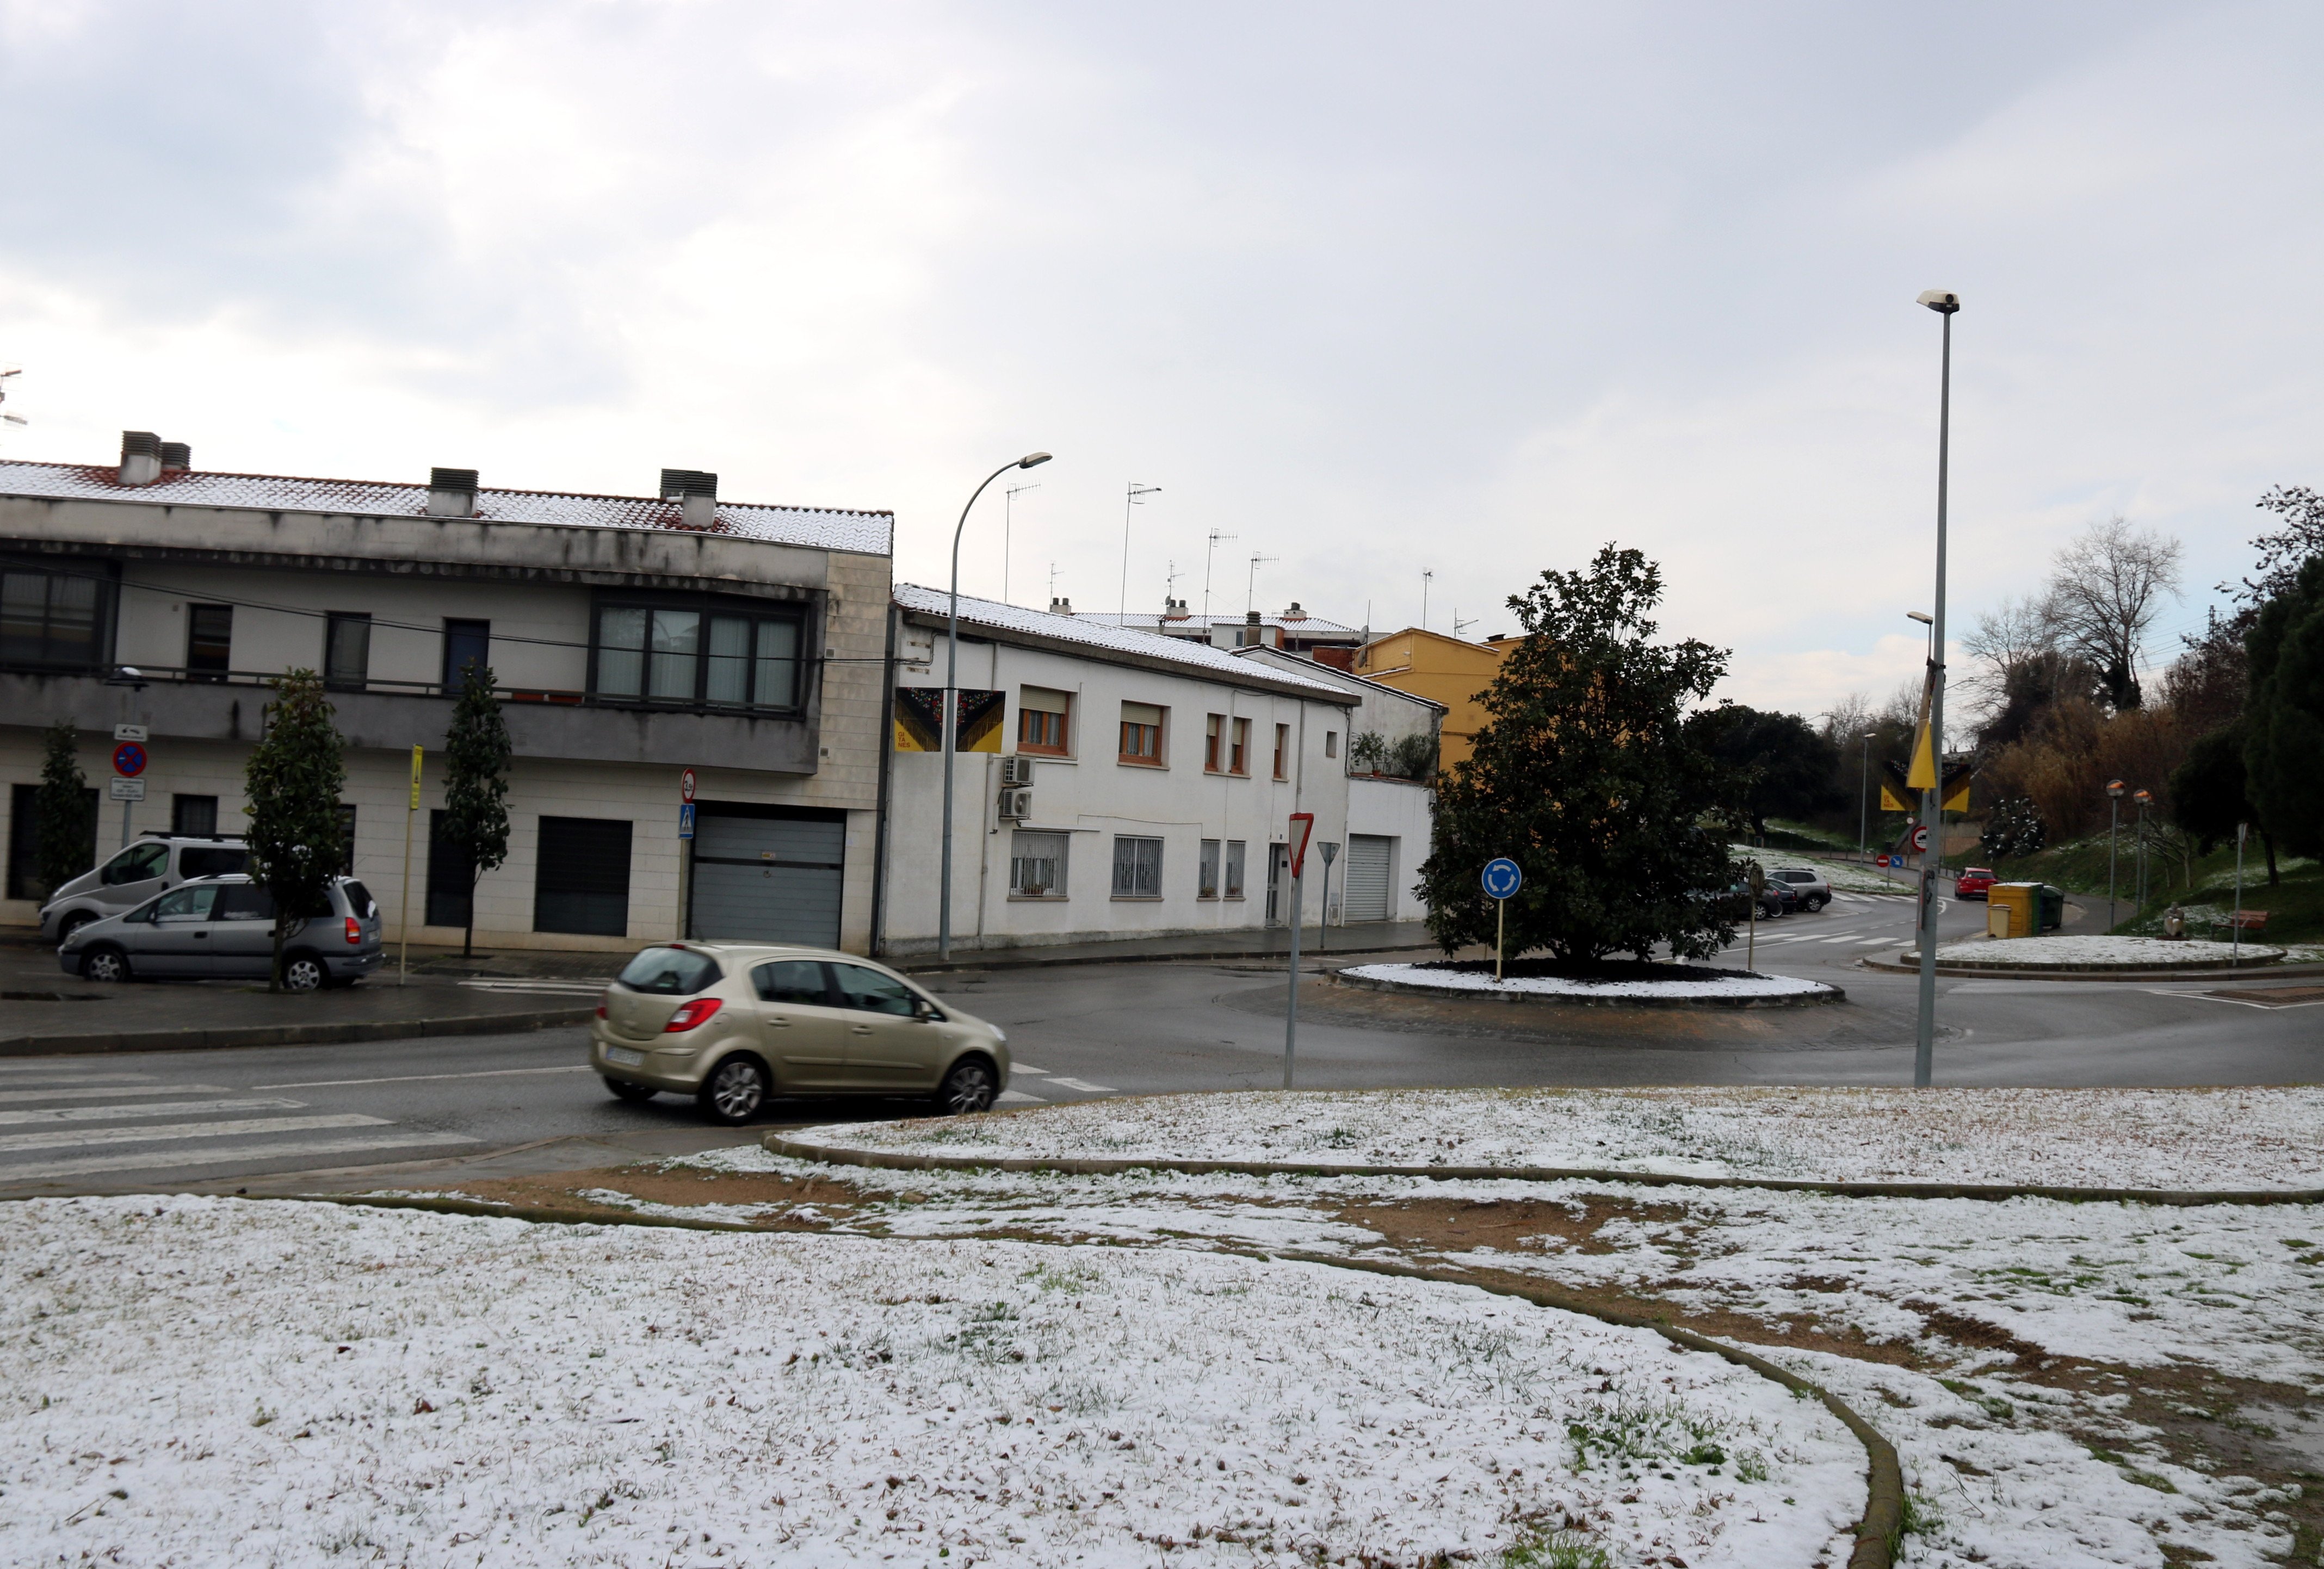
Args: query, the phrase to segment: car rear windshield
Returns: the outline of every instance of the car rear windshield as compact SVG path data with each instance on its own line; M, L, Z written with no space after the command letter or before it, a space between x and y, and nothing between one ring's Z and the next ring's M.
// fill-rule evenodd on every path
M707 956L689 950L669 948L653 948L641 951L616 977L625 988L641 993L683 996L697 993L723 978L719 966Z
M349 880L341 885L351 910L357 917L367 920L374 918L376 913L376 904L364 885L354 880Z

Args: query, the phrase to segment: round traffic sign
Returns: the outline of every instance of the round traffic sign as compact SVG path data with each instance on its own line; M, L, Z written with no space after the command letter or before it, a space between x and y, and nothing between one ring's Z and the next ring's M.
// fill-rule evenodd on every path
M696 775L691 766L682 769L680 779L680 791L682 803L690 803L695 800L696 790Z
M115 748L112 760L115 773L124 777L135 777L142 774L147 766L148 759L144 746L134 742L124 742Z
M1917 851L1924 851L1929 848L1930 838L1929 830L1925 824L1914 828L1912 837L1913 847Z
M1481 873L1480 881L1484 891L1495 900L1505 900L1517 893L1522 885L1522 873L1517 863L1508 858L1497 858L1486 865Z

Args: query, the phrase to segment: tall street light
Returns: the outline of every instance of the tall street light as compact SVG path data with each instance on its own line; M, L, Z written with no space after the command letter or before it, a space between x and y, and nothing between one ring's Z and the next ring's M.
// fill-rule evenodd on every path
M960 541L971 509L985 488L1010 469L1029 469L1052 460L1050 453L1035 452L996 469L973 491L957 524L952 549L947 636L947 667L940 723L943 757L942 849L941 858L938 956L940 961L950 958L955 749L957 720L957 618Z
M1938 821L1942 791L1944 651L1951 317L1961 307L1956 292L1929 289L1919 296L1917 302L1941 315L1943 324L1941 371L1941 399L1933 614L1931 624L1929 743L1937 780L1924 791L1922 821L1924 829ZM1932 1077L1938 905L1932 854L1941 855L1941 845L1932 830L1930 849L1922 857L1920 895L1920 986L1914 1066L1914 1087L1928 1087Z
M2123 781L2116 779L2109 782L2106 788L2110 800L2108 922L2107 929L2110 933L2116 924L2116 852L2120 802L2126 790Z

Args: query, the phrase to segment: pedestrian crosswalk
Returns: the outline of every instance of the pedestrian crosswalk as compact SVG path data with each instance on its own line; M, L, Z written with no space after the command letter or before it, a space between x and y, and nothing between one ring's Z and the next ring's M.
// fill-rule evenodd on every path
M478 1142L468 1135L403 1128L389 1118L360 1113L316 1111L300 1098L254 1095L222 1085L161 1082L152 1076L132 1073L77 1073L69 1066L42 1061L0 1067L0 1188L108 1174L183 1170L195 1178L221 1168L277 1167L327 1157L429 1150Z

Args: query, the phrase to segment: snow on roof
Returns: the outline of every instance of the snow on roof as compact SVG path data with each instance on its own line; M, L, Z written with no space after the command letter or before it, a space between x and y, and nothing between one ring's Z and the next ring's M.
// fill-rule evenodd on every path
M426 516L428 485L171 470L147 486L124 486L115 466L0 461L0 496L408 518ZM475 494L476 521L717 534L776 544L880 555L891 554L893 513L717 502L714 525L705 530L687 528L677 500L479 488Z
M1051 613L962 594L958 601L961 624L991 632L1010 632L1084 645L1095 649L1176 665L1211 676L1248 683L1254 679L1305 689L1345 703L1351 694L1329 682L1273 668L1259 670L1225 651L1200 643L1101 622L1096 618ZM908 611L937 617L947 615L947 592L899 582L893 588L895 602Z
M1448 705L1328 665L1314 664L1316 678L1351 690L1379 693L1386 697L1428 707L1442 714L1450 713ZM1261 644L1240 647L1231 651L1231 656L1281 669L1281 661L1296 660L1305 665L1314 664L1303 656Z
M1122 613L1117 612L1079 612L1077 619L1147 629L1161 629L1178 636L1219 627L1241 627L1249 624L1246 614L1188 614L1165 617L1158 611ZM1311 615L1291 618L1281 612L1261 612L1260 626L1277 627L1294 634L1323 634L1360 636L1363 630Z

